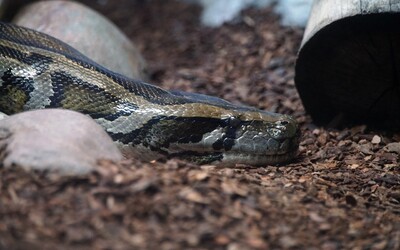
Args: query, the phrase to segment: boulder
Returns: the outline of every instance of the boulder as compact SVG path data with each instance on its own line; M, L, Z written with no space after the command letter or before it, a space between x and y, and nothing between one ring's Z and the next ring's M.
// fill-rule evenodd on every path
M4 113L0 112L0 120L1 120L8 117L8 115Z
M120 161L123 158L119 150L105 131L91 118L79 113L73 111L57 109L48 109L23 112L0 120L0 160L3 167L9 168L17 166L30 170L47 170L51 172L58 172L65 175L73 175L84 174L94 170L100 160Z
M147 80L145 62L140 53L129 39L112 23L102 15L80 3L69 1L56 1L39 1L28 5L19 12L14 19L13 23L45 33L54 37L70 45L85 55L99 64L111 70L131 78Z

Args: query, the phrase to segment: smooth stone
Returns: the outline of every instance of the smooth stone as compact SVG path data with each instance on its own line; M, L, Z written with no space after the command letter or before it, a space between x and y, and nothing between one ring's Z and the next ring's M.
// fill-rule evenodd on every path
M1 120L8 117L8 115L4 113L0 112L0 120Z
M85 174L95 169L100 160L108 160L117 162L123 159L122 154L102 127L89 117L73 111L58 109L46 109L24 112L10 116L0 121L0 159L4 168L10 168L15 166L19 166L28 170L47 170L51 172L56 172L66 175L74 175Z
M147 80L145 61L138 50L128 38L112 23L102 15L80 3L68 1L39 1L26 6L14 18L13 23L45 33L54 37L70 45L97 63L113 71L134 79Z

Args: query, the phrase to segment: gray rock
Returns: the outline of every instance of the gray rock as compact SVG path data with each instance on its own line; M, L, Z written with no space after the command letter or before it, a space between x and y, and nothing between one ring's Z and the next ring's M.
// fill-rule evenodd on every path
M99 160L105 160L118 161L123 158L120 152L111 139L103 129L89 117L73 111L57 109L48 109L44 110L29 111L10 116L4 119L0 120L0 159L4 167L9 168L15 166L19 166L26 169L47 170L67 175L85 174L93 170L97 165Z
M145 67L145 61L139 52L130 40L113 24L103 16L80 3L69 1L40 1L31 4L22 9L13 20L15 24L29 28L48 34L65 42L98 63L113 71L120 73L131 78L146 80Z
M9 116L4 113L0 112L0 120L4 119L5 118Z

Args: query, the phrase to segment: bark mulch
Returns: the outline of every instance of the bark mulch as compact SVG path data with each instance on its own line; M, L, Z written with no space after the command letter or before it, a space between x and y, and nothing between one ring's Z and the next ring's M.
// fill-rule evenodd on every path
M128 160L119 164L103 162L96 172L82 177L66 177L29 172L19 169L0 169L0 249L238 249L400 249L400 172L399 168L400 134L376 130L360 125L329 129L315 126L305 112L294 86L294 65L303 30L281 27L277 16L269 9L244 11L243 16L235 22L215 29L201 27L198 22L199 8L182 2L157 0L149 1L82 1L103 13L116 23L138 46L147 60L152 81L166 87L220 96L233 102L256 106L262 109L294 115L301 124L303 135L299 157L289 165L283 166L220 168L213 166L198 166L176 160L164 162L145 163L135 160Z

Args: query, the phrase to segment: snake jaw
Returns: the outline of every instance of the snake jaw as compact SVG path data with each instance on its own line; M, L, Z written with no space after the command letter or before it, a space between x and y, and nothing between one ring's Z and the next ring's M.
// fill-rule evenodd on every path
M240 164L255 166L278 165L284 164L289 162L298 155L298 150L294 150L281 154L269 155L247 154L232 154L228 152L223 154L223 160L218 162L213 163L220 166L230 166Z
M270 129L267 129L268 133L262 140L265 143L258 143L261 147L253 152L246 155L246 153L242 154L242 158L247 159L240 162L245 164L258 166L263 165L274 165L287 163L297 156L301 135L300 130L295 120L288 116L283 116L281 119L274 123ZM233 163L239 161L235 155L230 155L226 154L226 161L229 161Z

